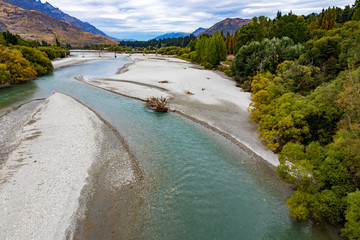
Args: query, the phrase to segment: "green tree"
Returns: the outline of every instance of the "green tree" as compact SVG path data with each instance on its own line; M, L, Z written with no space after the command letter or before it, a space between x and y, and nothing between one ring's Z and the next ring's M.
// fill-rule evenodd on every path
M202 64L206 67L211 68L217 65L222 61L226 59L227 53L225 42L218 32L217 30L212 37L204 36L202 36L198 41L197 39L195 50L196 48L196 56L194 53L193 56L197 58L191 59Z
M18 38L17 36L13 34L8 31L4 32L3 31L3 36L5 40L7 45L11 44L13 45L17 45L18 43Z
M263 70L267 70L273 73L276 71L278 64L286 60L292 60L298 58L303 48L300 44L296 44L290 39L286 37L280 39L274 38L270 40L266 39L260 42L252 42L248 45L244 45L237 53L234 61L232 65L232 69L240 79L241 83L245 82L248 78L254 76L258 71Z
M242 46L249 44L254 41L256 41L260 42L264 39L266 38L270 38L274 37L272 30L273 21L270 19L266 17L262 16L258 17L260 18L254 17L252 22L242 27L240 32L239 32L235 36L234 54L235 53L237 53Z
M58 39L56 37L55 42L56 40L56 46L58 47L62 46L61 45Z
M283 16L279 19L276 19L272 27L273 33L276 38L288 37L294 41L296 43L301 43L307 40L307 26L305 21L304 18L293 14L288 14Z
M37 75L43 75L53 71L53 67L51 62L47 55L39 50L38 49L22 46L17 46L16 48L20 51L25 59L27 59L37 72Z
M345 212L345 216L346 220L345 227L342 231L342 236L348 239L352 240L356 240L360 239L360 191L358 190L349 194L347 197L347 208Z
M358 0L356 0L353 6L353 14L352 19L355 20L360 20L360 1Z
M300 95L305 95L309 94L311 90L313 90L323 82L322 76L319 68L312 66L303 66L299 64L295 61L285 61L277 67L277 74L282 80L282 85L289 91L302 94Z

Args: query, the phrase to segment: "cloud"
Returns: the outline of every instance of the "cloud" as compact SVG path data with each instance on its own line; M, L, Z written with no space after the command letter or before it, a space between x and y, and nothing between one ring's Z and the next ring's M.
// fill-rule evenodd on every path
M47 0L52 5L71 15L88 22L111 35L124 38L133 38L128 34L143 33L144 38L149 39L151 34L171 32L191 32L200 27L209 28L215 23L229 17L251 18L254 16L264 15L273 18L278 10L286 13L291 10L296 14L308 14L312 12L319 12L324 8L335 5L342 7L353 4L355 0L338 0L335 4L333 0L325 0L321 1L313 0L279 0L271 2L263 0L252 1L244 0L184 0L180 1L170 0L98 0Z

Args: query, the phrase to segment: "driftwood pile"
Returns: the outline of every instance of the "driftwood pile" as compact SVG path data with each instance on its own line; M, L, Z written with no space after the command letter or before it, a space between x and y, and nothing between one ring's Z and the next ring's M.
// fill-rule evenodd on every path
M146 99L146 101L145 106L150 108L157 112L167 112L169 109L167 105L168 103L168 101L166 97L159 97L161 98L154 97L150 97Z

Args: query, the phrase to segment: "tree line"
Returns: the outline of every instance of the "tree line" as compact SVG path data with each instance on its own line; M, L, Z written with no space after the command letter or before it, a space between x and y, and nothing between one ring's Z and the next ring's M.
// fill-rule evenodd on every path
M51 61L52 59L66 57L69 53L68 49L62 47L58 41L56 45L52 46L43 40L42 43L35 41L28 41L21 38L18 36L7 31L0 33L0 86L18 83L52 72L53 68Z
M163 47L174 47L174 46L178 47L182 47L182 48L187 46L191 40L197 38L193 35L189 35L189 36L175 38L157 39L153 39L146 41L120 41L119 46L123 47L142 48L147 48L154 47L159 49Z
M252 100L249 109L252 121L258 124L259 136L270 150L278 154L280 163L277 170L281 179L295 185L295 191L286 203L291 215L301 221L309 219L319 222L328 222L334 224L343 224L341 235L347 239L360 239L360 84L360 2L357 0L353 6L347 6L343 9L335 7L324 9L319 15L298 16L291 13L283 15L279 11L275 20L264 17L254 18L253 22L245 26L235 35L235 58L230 67L236 79L243 88L252 92Z

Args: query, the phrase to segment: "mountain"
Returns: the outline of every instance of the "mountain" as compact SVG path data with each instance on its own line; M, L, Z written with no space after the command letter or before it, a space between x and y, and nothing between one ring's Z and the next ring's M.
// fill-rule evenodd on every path
M43 3L39 0L3 0L6 2L18 7L28 10L35 10L43 13L49 16L69 23L77 27L86 32L89 32L94 34L99 35L116 40L118 39L109 36L92 25L86 22L82 22L82 21L63 12L60 9L53 7L49 2Z
M189 33L179 32L173 32L171 33L167 33L159 36L155 38L157 40L162 39L173 38L184 37L190 35Z
M200 34L206 30L208 29L202 28L201 27L197 29L191 34L195 36L202 35Z
M218 29L219 33L223 30L225 36L228 30L231 34L235 34L236 30L240 29L243 26L248 24L254 20L250 19L246 19L236 18L230 19L232 18L226 18L226 19L219 22L214 25L202 33L203 34L213 35Z
M180 32L176 32L168 33L161 35L155 38L157 40L161 39L174 38L189 36L191 34L195 36L200 34L207 29L202 28L198 28L198 29L191 33Z
M11 33L16 34L27 40L44 41L54 44L56 38L63 44L69 43L73 46L79 46L87 44L118 44L118 42L102 36L83 31L83 30L64 21L53 18L43 13L32 10L31 11L20 8L6 2L0 0L0 31L9 30Z

